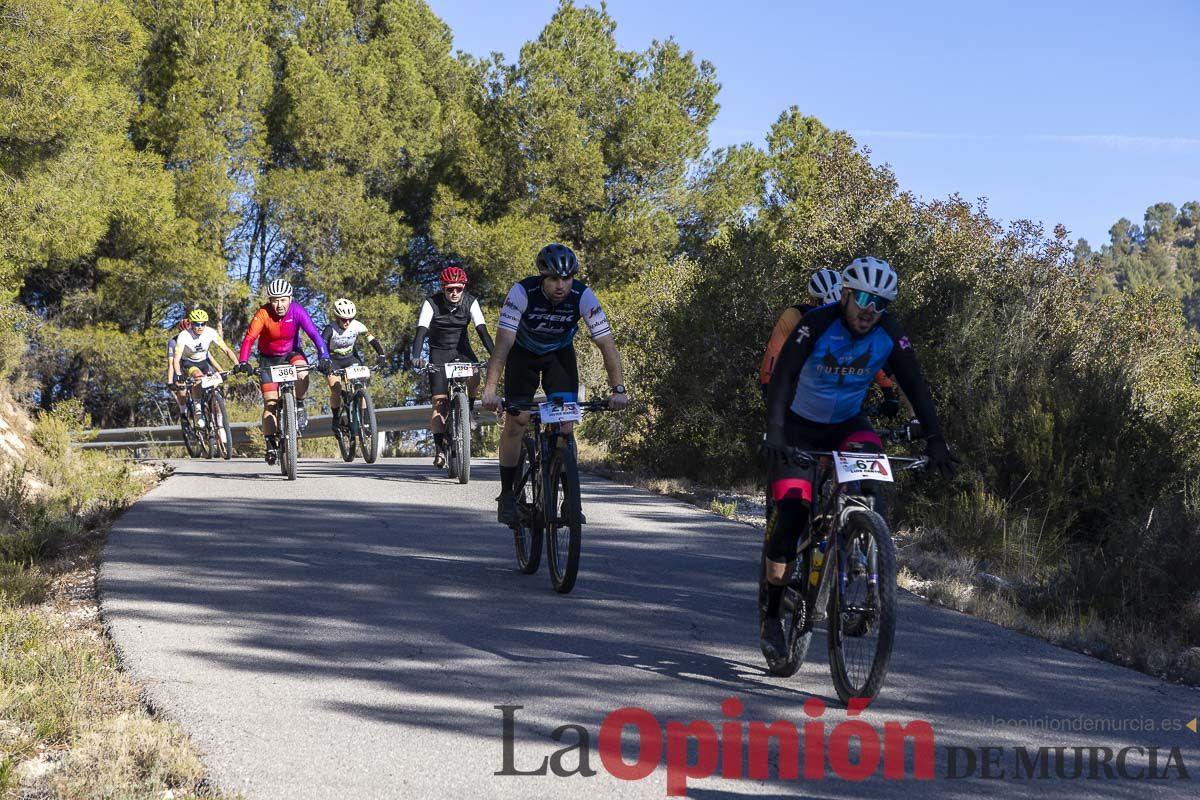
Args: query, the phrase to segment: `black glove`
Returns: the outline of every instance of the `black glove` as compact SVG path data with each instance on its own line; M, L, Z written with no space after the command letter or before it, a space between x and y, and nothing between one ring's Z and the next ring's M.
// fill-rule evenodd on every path
M252 373L252 369L248 361L242 361L233 370L234 374L244 374L248 375Z
M412 360L412 365L415 370L420 371L425 370L429 363L426 359L421 357L417 357Z
M320 358L318 362L318 371L327 376L332 372L333 368L332 360L327 357L323 358Z
M885 389L883 392L883 399L879 405L878 412L880 416L891 418L896 416L901 411L901 404L893 389Z
M782 428L773 427L768 429L760 449L760 456L767 465L786 462L789 448Z
M928 439L926 454L929 460L929 467L937 470L947 477L953 476L957 472L961 462L950 450L941 434Z

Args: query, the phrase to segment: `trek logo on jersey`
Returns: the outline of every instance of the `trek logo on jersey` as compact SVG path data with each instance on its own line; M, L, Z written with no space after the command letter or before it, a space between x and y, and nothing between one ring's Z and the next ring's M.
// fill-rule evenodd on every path
M807 338L810 336L810 332L809 327L806 325L800 327L797 332L796 340L795 340L798 344L803 342Z

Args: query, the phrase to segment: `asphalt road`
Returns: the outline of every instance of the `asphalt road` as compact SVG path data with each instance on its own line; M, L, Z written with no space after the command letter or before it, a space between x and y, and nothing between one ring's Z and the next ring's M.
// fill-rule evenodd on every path
M758 532L690 506L602 480L584 478L586 525L580 582L569 596L554 594L544 568L530 577L516 572L511 533L494 522L495 462L477 464L471 485L452 483L423 460L383 460L375 465L306 459L291 484L256 462L177 462L177 472L121 517L108 540L100 582L103 613L128 670L146 686L151 703L183 724L203 751L216 785L252 798L666 797L669 774L652 735L660 726L681 778L680 758L703 763L710 747L699 724L689 748L678 723L708 721L729 746L759 721L813 724L803 704L814 697L829 705L821 717L830 751L823 777L779 778L780 762L772 749L769 780L737 779L736 745L723 762L732 775L687 781L689 797L971 797L1197 797L1200 736L1183 726L1200 713L1200 693L1095 660L902 595L895 653L882 695L850 728L832 690L823 634L817 634L806 665L790 680L764 673L754 624ZM645 777L627 781L612 774L639 758L634 726L627 727L620 754L600 731L608 714L625 707L643 708ZM915 721L928 723L934 742L933 780L917 780L913 743L901 765L885 731ZM866 757L867 782L847 781L846 741L851 760ZM565 750L544 775L496 775L536 770L557 750ZM798 764L821 748L815 735L802 739ZM873 770L871 741L884 739L882 764ZM505 712L512 716L512 743L504 745ZM905 777L888 780L883 763L890 761Z

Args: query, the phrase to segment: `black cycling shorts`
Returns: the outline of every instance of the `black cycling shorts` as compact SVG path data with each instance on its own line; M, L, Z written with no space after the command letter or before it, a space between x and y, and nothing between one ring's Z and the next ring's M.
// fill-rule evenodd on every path
M478 359L473 351L469 347L464 349L454 349L450 350L430 349L430 356L429 360L431 365L439 365L452 362L470 362L477 363ZM431 396L449 395L449 387L448 380L443 370L438 370L430 373L429 378Z
M575 348L571 345L540 355L535 354L519 345L514 345L508 356L505 371L505 398L510 401L531 402L540 385L549 399L560 398L567 402L574 402L577 398L579 379Z
M332 369L344 369L349 366L362 365L362 360L358 354L353 352L344 356L331 356Z
M204 375L212 375L215 370L210 361L206 360L198 362L185 360L181 360L180 365L180 373L183 379L190 376L190 370L193 368L197 369Z

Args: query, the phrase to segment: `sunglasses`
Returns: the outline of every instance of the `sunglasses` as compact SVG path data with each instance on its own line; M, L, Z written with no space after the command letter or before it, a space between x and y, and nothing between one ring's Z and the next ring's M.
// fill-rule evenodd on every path
M205 327L206 323L203 322L193 321L190 324L191 327L201 327L199 328Z
M465 291L465 287L461 286L448 286L443 288L445 292L454 293L460 293Z
M876 312L882 312L887 308L891 301L885 298L867 291L858 290L852 292L851 296L858 307L865 310L873 306Z

